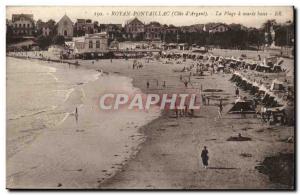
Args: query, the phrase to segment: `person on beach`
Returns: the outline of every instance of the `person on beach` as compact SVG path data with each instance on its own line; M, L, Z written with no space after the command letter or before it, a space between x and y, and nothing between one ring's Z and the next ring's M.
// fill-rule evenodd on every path
M178 118L178 106L179 105L175 104L174 113L175 111L176 118Z
M209 159L208 155L208 151L206 146L204 146L204 148L201 153L202 162L205 169L207 168L208 164L208 159Z
M206 105L206 99L205 94L201 94L202 100L202 105Z
M188 86L188 81L184 81L184 84L187 89Z
M223 109L222 100L220 100L219 108L218 113L218 117L219 119L222 118L222 113Z
M166 81L163 81L163 88L166 88Z
M188 116L188 110L189 112L188 108L188 104L185 104L184 107L184 116Z
M236 97L239 97L239 90L237 86L235 92Z
M79 115L78 112L78 108L76 107L75 111L75 115L76 123L78 123L78 119Z

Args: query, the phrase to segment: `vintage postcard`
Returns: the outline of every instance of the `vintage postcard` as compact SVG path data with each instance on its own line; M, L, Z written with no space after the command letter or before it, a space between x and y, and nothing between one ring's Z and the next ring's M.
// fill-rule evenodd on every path
M122 6L6 6L6 185L8 189L82 189L121 190L128 189L151 190L295 190L295 26L293 6L249 6L245 7L219 6Z

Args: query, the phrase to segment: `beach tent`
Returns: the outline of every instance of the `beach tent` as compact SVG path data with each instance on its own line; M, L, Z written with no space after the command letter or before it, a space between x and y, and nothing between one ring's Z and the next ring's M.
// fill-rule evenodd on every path
M261 72L270 72L271 68L268 66L264 64L261 64L257 65L255 70Z
M248 80L244 77L242 75L241 80L241 81L237 83L237 86L241 87L245 90L246 85L247 87Z
M261 85L259 88L259 92L261 92L265 93L269 90L264 86L266 85Z
M266 64L265 62L266 65L267 63L267 65L272 67L276 64L278 60L276 56L272 56L274 57L269 57L265 59Z
M282 65L277 65L279 64L275 65L274 64L273 71L273 72L278 73L278 72L282 72L283 70L281 66Z
M272 81L274 82L272 82L270 90L275 91L284 91L285 87L284 88L284 83L276 79L274 80Z
M222 70L223 72L225 67L223 65L219 64L217 67L217 71L221 71Z
M251 94L253 95L258 92L259 89L259 85L256 81L252 83L252 87L250 93Z
M233 114L250 113L255 113L255 111L253 107L252 102L250 101L243 100L239 98L239 99L236 100L233 106L228 112L229 114Z
M255 62L251 62L246 64L246 68L249 68L251 70L255 70L255 69L257 65Z
M267 90L262 100L262 103L267 107L274 107L277 103L275 100L275 99L277 96L272 92L268 90Z
M177 45L178 44L173 43L169 43L167 46L168 51L169 50L172 49L176 49Z
M251 90L253 85L253 82L249 80L247 80L246 87L245 85L244 90Z
M230 78L230 81L235 82L237 81L238 77L239 76L235 73L231 75L233 76Z

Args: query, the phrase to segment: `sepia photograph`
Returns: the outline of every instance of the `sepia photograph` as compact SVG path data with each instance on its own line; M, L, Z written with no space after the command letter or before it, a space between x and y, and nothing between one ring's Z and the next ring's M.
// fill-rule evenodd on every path
M295 191L296 187L296 158L295 154L296 146L295 132L296 124L295 8L291 5L287 6L71 6L11 5L6 7L6 41L5 45L6 65L6 189L11 190L37 189L74 190L277 190Z

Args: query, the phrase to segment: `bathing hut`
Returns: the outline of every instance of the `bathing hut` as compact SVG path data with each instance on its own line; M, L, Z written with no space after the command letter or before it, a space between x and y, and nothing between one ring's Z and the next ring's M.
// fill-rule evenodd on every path
M230 114L238 114L245 113L243 114L251 113L255 113L255 109L253 105L253 102L248 100L243 100L239 98L239 99L236 100L233 106L228 112Z

